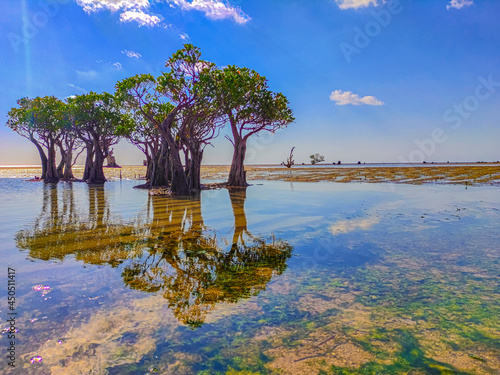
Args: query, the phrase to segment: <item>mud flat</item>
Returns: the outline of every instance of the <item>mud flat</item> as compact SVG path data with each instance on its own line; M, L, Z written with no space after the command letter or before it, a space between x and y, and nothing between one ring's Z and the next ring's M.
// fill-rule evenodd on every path
M466 184L476 185L481 184L500 185L500 165L476 165L440 166L363 167L297 167L290 169L275 167L266 168L260 167L251 167L247 168L248 179L258 179L311 182L324 181L330 181L344 183L355 182L378 183L396 183L419 184L431 183L448 184Z
M342 183L359 182L371 183L426 184L432 183L441 184L500 185L500 164L493 164L483 165L472 164L468 165L387 166L298 166L288 169L277 166L246 166L248 180L277 180L299 182L308 182L329 181ZM105 174L109 181L122 179L133 180L143 179L147 169L142 166L125 166L121 168L105 168ZM33 167L0 167L0 177L25 178L33 178L41 175L41 168ZM229 166L202 166L202 179L222 181L228 178ZM75 178L81 178L84 168L76 166L74 170Z

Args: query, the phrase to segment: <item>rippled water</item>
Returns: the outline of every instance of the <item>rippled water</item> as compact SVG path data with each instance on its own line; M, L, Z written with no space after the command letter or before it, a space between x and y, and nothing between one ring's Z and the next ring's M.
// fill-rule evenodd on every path
M280 374L500 374L500 248L500 196L498 187L418 186L379 184L358 184L262 182L243 190L212 190L187 200L148 195L146 191L133 189L134 181L109 182L103 187L61 183L56 187L14 179L0 179L0 252L3 276L7 280L7 266L16 269L17 304L16 369L9 371L5 354L0 359L0 372L22 374ZM0 307L0 328L8 328L6 296ZM2 349L8 347L7 334L1 334Z

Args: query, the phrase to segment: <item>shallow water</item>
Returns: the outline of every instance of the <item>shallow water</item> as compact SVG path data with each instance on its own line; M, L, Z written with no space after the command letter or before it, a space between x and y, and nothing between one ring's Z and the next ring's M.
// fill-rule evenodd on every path
M330 374L471 374L500 373L500 245L500 195L497 187L419 186L372 184L299 183L260 181L244 191L212 190L187 200L148 195L146 191L133 189L134 181L109 182L103 187L61 183L56 187L14 179L0 179L0 255L5 279L8 267L16 269L16 356L16 369L9 371L4 354L0 359L1 372L21 374L64 374L85 373L108 374ZM6 299L0 306L0 328L8 328ZM1 334L1 348L8 347L7 334Z

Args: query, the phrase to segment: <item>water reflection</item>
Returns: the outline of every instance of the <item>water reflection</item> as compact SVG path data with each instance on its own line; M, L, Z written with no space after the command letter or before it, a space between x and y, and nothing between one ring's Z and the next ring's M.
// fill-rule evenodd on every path
M106 190L101 186L88 186L88 210L81 210L75 202L73 188L63 188L61 192L55 187L45 186L41 213L32 227L18 232L16 236L17 248L28 251L31 258L45 260L62 260L69 256L85 263L97 265L109 264L114 267L121 267L123 281L130 288L162 295L178 320L193 327L202 326L207 314L220 302L234 303L243 298L248 298L261 292L275 275L280 275L286 268L286 263L293 249L287 242L276 238L272 235L258 236L249 232L245 211L246 189L228 191L234 217L234 232L228 238L206 227L202 214L202 196L181 199L161 196L148 196L147 209L131 222L125 222L113 213L108 202Z
M70 374L77 373L144 374L153 369L162 374L307 374L311 373L394 374L473 374L500 373L499 320L500 313L499 276L500 203L497 189L445 187L398 187L397 192L386 192L387 188L375 185L294 184L295 193L284 183L270 183L244 191L222 191L186 201L149 195L125 187L133 185L123 180L123 193L118 182L108 184L105 191L75 184L73 190L60 184L56 191L46 188L44 201L41 184L14 183L7 202L16 202L20 218L32 217L33 202L40 198L40 216L24 231L18 233L19 244L26 246L22 253L5 253L17 259L21 275L19 293L25 313L19 318L21 374ZM277 240L257 232L270 233L270 226L294 245L292 262L286 246L276 246ZM22 220L6 214L4 221L10 224L9 242ZM35 259L66 260L62 266L44 262L24 263L24 253ZM207 323L195 330L188 329L183 322L196 326ZM30 363L30 359L42 357L41 363ZM84 269L81 264L103 264ZM258 298L241 299L259 293ZM80 267L73 266L78 256Z
M153 213L152 225L141 228L149 232L143 244L146 253L141 257L133 259L125 268L122 275L126 284L135 289L161 293L179 320L194 327L202 325L207 314L217 302L233 302L258 294L274 276L283 273L293 248L285 241L279 240L272 236L266 238L252 236L248 231L244 206L246 190L230 193L235 221L233 239L229 246L224 246L227 241L205 227L201 211L201 201L200 197L183 200L152 196L149 203Z
M132 225L122 225L119 219L113 218L108 207L106 192L102 186L88 186L88 208L86 212L80 209L75 203L73 187L64 187L59 192L57 186L44 186L43 201L41 213L35 221L33 227L19 231L16 235L16 243L18 248L28 250L30 258L45 260L63 260L66 256L73 255L77 260L96 265L108 264L112 266L116 266L128 258L133 229ZM62 193L59 201L58 192Z

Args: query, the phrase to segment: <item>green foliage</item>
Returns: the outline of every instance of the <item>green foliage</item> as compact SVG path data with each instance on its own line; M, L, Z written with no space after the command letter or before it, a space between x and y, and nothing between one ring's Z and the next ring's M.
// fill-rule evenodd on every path
M59 136L62 130L67 126L68 122L66 108L66 104L53 96L47 96L43 97L37 97L33 99L27 98L22 98L17 101L18 107L11 109L8 113L8 117L7 126L21 135L28 138L36 134L43 142L54 141L54 138Z
M215 64L209 61L201 60L201 53L198 47L186 43L183 48L174 53L167 61L165 67L169 70L158 77L158 90L168 97L171 101L182 106L195 104L193 103L200 98L200 92L203 91L203 85L206 81L203 77L216 69Z
M155 106L158 101L159 93L155 90L156 86L156 80L151 74L141 74L130 77L118 82L115 86L116 90L115 97L124 110L136 110L144 106Z
M242 68L235 66L228 66L222 70L215 71L211 77L204 77L211 80L211 88L217 95L218 100L217 104L228 118L232 126L237 128L237 134L241 137L248 137L262 130L273 132L287 125L295 120L287 99L282 93L275 93L269 90L266 77L260 75L256 72L247 68Z
M325 160L323 156L318 153L315 154L311 155L310 156L311 160L311 164L313 164L313 165L317 163L323 162Z
M152 75L146 74L142 74L127 78L117 83L115 87L116 89L115 96L118 104L123 112L128 114L132 123L131 128L127 129L132 133L125 132L126 135L132 135L131 139L138 137L137 131L145 131L150 134L160 131L161 126L165 120L174 109L174 105L170 103L163 93L159 89L158 82Z
M91 91L90 93L76 96L68 99L69 113L73 126L79 137L88 142L96 140L102 143L100 145L104 150L111 144L117 143L119 135L127 134L131 132L133 122L130 117L121 112L117 101L114 96L108 93L99 94Z

